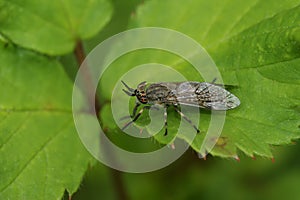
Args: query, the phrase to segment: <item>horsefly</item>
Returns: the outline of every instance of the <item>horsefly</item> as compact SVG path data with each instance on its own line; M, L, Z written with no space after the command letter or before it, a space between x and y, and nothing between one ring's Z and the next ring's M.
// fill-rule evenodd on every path
M123 89L126 94L130 96L136 96L137 99L131 116L132 120L123 126L122 130L123 130L138 119L145 109L150 109L152 105L160 104L164 106L164 120L165 136L168 132L167 115L167 107L172 106L174 107L175 111L179 113L183 119L184 119L199 133L200 131L197 126L193 124L191 120L179 110L178 106L183 105L207 109L210 110L218 110L222 111L231 109L235 108L240 105L240 100L234 95L222 87L222 85L216 84L214 79L212 83L204 82L163 82L148 84L144 81L139 84L136 89L130 88L125 82L121 81L123 83L127 90ZM137 114L137 108L143 104L145 105Z

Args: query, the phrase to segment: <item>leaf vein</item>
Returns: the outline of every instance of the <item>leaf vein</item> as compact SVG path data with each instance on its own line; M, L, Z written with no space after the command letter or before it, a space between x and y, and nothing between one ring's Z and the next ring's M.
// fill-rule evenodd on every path
M235 115L231 115L230 117L234 119L234 118L247 121L253 122L263 126L271 127L272 128L276 127L276 129L284 132L288 132L297 133L296 131L293 131L281 128L281 127L276 126L276 123L275 125L271 125L263 122L252 119L250 119L242 117ZM299 136L300 138L300 135Z
M64 33L68 33L66 29L64 29L64 27L57 25L59 24L52 23L54 22L47 20L49 19L45 19L41 16L31 11L27 10L29 8L23 7L15 2L10 1L7 3L9 3L17 7L18 7L24 11L32 15L33 16L38 17L36 18L40 19L51 26L58 30L59 30Z
M300 61L300 56L296 58L293 58L284 60L278 61L267 63L266 63L259 65L249 67L245 67L239 68L241 67L236 68L232 68L229 70L227 71L234 71L238 72L240 70L257 69L256 70L259 68L270 67L271 65L283 63L288 62L293 60L297 60L299 59Z
M12 136L14 136L24 127L30 118L30 115L32 114L29 113L17 128L6 140L6 141L3 142L0 146L0 151L5 145L6 144L14 137Z
M222 7L216 15L213 16L215 16L211 22L209 26L203 34L202 36L202 40L203 42L206 38L208 34L212 28L215 24L215 23L220 17L223 10L225 9L226 4L225 2L225 6ZM227 1L228 3L228 0Z
M233 24L232 22L232 26L228 29L225 31L224 32L223 36L219 37L225 38L227 34L229 34L238 24L251 10L252 12L252 9L254 9L260 1L258 0L254 3L254 4L244 11L245 12L241 14L239 18L237 18L237 19Z
M24 165L16 175L17 176L13 177L11 181L6 185L2 188L0 192L3 192L16 180L29 165L39 154L39 153L43 152L43 151L47 145L62 133L63 133L63 130L67 128L73 121L71 120L64 125L62 127L56 134L51 137L42 145L41 145L40 149L37 150L32 156Z

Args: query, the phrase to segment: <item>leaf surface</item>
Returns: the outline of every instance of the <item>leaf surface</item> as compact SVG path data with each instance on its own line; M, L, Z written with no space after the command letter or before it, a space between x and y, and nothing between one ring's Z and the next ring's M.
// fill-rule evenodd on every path
M0 185L0 199L60 199L66 189L71 194L77 190L83 175L92 159L81 143L75 129L72 115L71 104L72 84L59 63L54 59L46 58L24 50L17 48L1 44L0 51L1 64L0 65L0 91L2 91L0 98L0 173L1 180Z
M23 47L51 55L59 55L68 53L72 51L77 41L89 38L95 35L109 20L112 12L112 8L109 1L105 0L89 0L85 1L77 0L66 0L62 1L58 0L45 1L31 0L28 1L16 0L9 1L5 0L0 0L0 29L1 33L15 43Z

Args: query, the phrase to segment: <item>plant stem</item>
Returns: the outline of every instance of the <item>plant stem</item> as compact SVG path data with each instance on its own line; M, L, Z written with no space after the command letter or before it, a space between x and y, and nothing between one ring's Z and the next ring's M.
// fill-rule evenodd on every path
M102 107L100 103L99 104L99 99L97 96L97 94L91 94L94 93L90 91L91 89L91 87L90 87L92 84L90 80L91 80L91 75L89 71L85 71L84 73L83 71L85 78L85 88L87 92L88 96L88 98L87 96L89 102L93 102L92 99L93 98L95 98L95 108L97 117L99 120L99 114ZM76 47L74 51L75 56L79 67L81 66L85 58L85 54L83 45L81 41L78 41L76 45ZM91 107L90 109L92 109Z
M122 200L126 200L129 199L128 196L123 179L122 174L122 172L109 168L113 183L118 199ZM88 98L90 103L92 98L95 98L95 106L96 114L99 120L99 114L102 108L102 105L101 105L98 97L96 93L95 97L89 90L89 86L92 84L89 77L91 76L89 72L88 71L83 73L86 73L84 74L86 78L85 88L88 92ZM82 41L78 41L75 48L74 53L78 64L80 67L85 58L85 54L83 45ZM113 152L109 152L111 157L115 157L111 154L113 154ZM107 128L102 131L107 132ZM106 148L106 152L110 150Z

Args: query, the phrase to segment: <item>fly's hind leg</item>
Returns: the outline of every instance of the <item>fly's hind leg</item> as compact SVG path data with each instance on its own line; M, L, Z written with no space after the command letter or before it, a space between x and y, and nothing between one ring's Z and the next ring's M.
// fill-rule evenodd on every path
M215 84L217 80L216 76L212 81L211 84Z
M211 83L211 84L222 87L226 89L230 89L228 90L232 89L237 88L239 87L235 85L221 84L216 83L217 79L218 78L214 78Z
M181 116L182 117L197 131L197 133L200 133L200 131L196 125L194 125L192 121L185 115L179 110L177 106L174 107L176 112L178 112Z
M165 137L168 133L168 129L167 118L167 111L168 105L165 105L164 108L164 125L165 131L164 135Z

